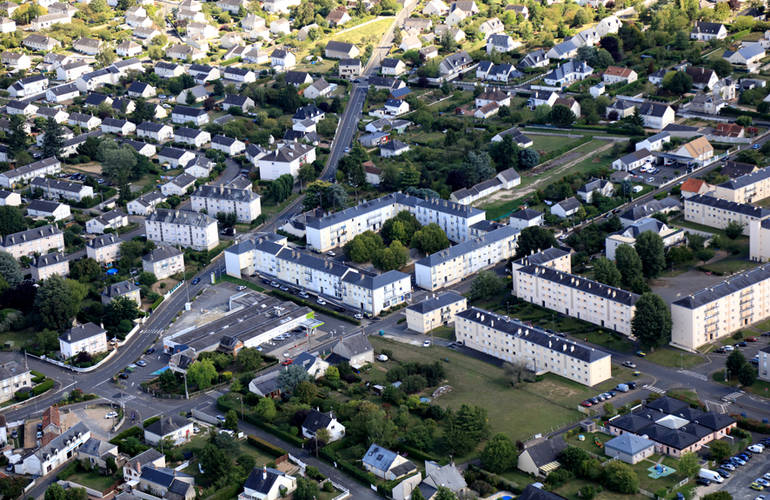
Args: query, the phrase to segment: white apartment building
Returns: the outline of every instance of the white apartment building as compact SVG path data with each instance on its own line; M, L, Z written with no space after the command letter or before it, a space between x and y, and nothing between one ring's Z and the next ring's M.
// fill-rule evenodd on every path
M141 215L145 216L154 210L154 207L165 200L164 196L161 192L156 190L157 191L151 191L127 203L127 210L129 214L136 215Z
M410 275L397 271L391 271L375 276L368 275L334 261L319 256L298 251L288 247L286 238L273 234L251 240L246 240L225 250L225 260L227 273L232 276L239 277L243 274L252 274L256 272L273 277L297 287L335 299L366 314L377 315L383 310L405 302L412 294Z
M117 261L120 256L120 247L122 242L117 235L112 233L101 235L86 242L86 253L87 257L92 259L99 263L106 264Z
M407 307L405 311L407 326L410 330L416 331L420 333L427 333L438 327L454 323L456 314L467 309L467 299L463 296L453 291L447 291L442 293L432 295L420 302Z
M756 207L747 203L738 203L706 195L695 195L684 200L684 212L685 220L703 225L720 229L724 229L729 223L734 221L740 223L743 227L743 235L749 235L750 222L766 220L770 215L770 210L762 207Z
M99 216L86 221L86 232L93 234L101 234L109 229L116 230L122 227L128 226L128 217L119 208L105 213Z
M539 375L553 373L587 386L593 386L611 378L611 354L586 346L526 324L482 309L472 307L455 316L455 334L456 340L473 349L511 363L521 363L528 369Z
M185 269L183 252L177 248L169 245L160 245L142 258L143 271L153 273L157 279L164 279L175 274L182 273Z
M2 240L2 250L9 253L17 259L23 256L30 256L34 254L42 255L48 253L52 250L63 251L65 247L63 232L54 225L43 226L15 233L5 236Z
M714 192L714 196L721 199L738 203L750 203L770 197L770 167L766 167L753 172L730 180L724 183L717 185Z
M770 347L765 347L758 352L759 357L758 370L758 379L766 381L770 381Z
M204 214L180 210L158 209L145 219L145 227L147 238L158 243L167 243L191 248L195 250L211 250L219 244L219 239L216 219Z
M249 189L238 189L221 185L217 186L202 185L191 195L192 210L199 212L205 210L208 214L215 216L219 213L235 214L238 222L250 223L261 214L261 207L260 196Z
M414 268L417 286L424 289L433 291L459 282L471 275L479 271L511 257L515 254L520 230L510 226L506 225L481 235L430 255L416 262Z
M75 457L77 449L91 437L91 432L83 422L79 422L72 427L56 437L46 444L24 458L22 463L15 466L15 472L19 474L27 474L39 476L44 476Z
M625 335L631 335L631 324L635 311L635 304L639 298L637 294L613 287L564 271L547 266L528 264L513 269L513 292L515 296L542 307L616 331Z
M770 317L770 264L766 264L740 274L735 275L720 283L673 302L671 306L672 328L671 345L683 349L692 351L703 345L728 336L742 328Z
M92 355L104 352L108 349L106 330L93 323L89 322L84 324L74 326L60 336L60 352L64 358L72 357L81 352L84 352Z
M442 228L450 240L456 242L466 241L472 237L470 226L485 220L485 211L446 200L430 199L426 200L401 193L392 193L382 197L362 203L354 207L321 217L307 217L306 226L307 247L322 252L343 245L359 234L369 230L378 232L386 220L395 217L401 210L406 210L413 214L422 225L436 223Z
M69 260L61 253L50 253L40 256L34 264L30 266L33 281L42 281L54 275L58 275L64 277L69 274Z
M81 202L84 198L89 198L94 196L93 188L81 183L71 182L58 179L36 177L30 181L30 189L35 190L40 189L45 197L51 199L64 199Z
M9 361L0 365L0 402L4 402L13 398L16 391L24 387L32 387L30 370L15 361ZM3 443L7 440L3 438Z
M530 265L534 265L552 268L558 271L567 273L571 273L571 255L568 251L555 247L551 247L513 261L511 266L512 270L512 277L515 272L519 268ZM512 294L517 296L516 281L513 279L512 288Z
M269 152L257 160L257 165L260 172L260 178L264 180L272 180L276 179L282 175L287 174L297 177L299 170L302 165L314 162L316 158L316 151L314 146L307 144L296 142L282 143L277 149Z
M61 172L61 164L59 160L53 157L30 163L30 164L0 173L0 186L7 188L11 188L37 177L43 177L57 174Z

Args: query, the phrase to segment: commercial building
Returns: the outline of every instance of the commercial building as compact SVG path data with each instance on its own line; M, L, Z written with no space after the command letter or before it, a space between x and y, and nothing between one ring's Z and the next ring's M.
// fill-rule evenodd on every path
M416 262L414 267L417 286L427 290L434 290L454 284L479 271L511 257L515 254L520 230L511 226L506 225L481 235L430 255Z
M742 328L770 317L770 264L765 264L748 271L735 275L724 281L673 302L671 306L672 330L671 345L691 351L703 345L728 336Z
M639 298L637 294L603 284L571 273L571 263L568 267L563 257L558 261L563 267L559 268L546 265L530 264L518 266L514 265L512 270L513 288L513 295L529 302L618 332L630 336L631 332L631 324L635 311L635 304Z
M448 291L441 293L432 295L420 302L407 307L405 313L408 328L419 333L427 333L436 328L453 323L456 314L467 309L467 299L463 296L453 291Z
M106 330L90 322L83 324L74 326L59 337L61 357L70 358L82 352L92 355L98 354L107 351L108 347L106 334Z
M754 206L747 203L739 203L704 195L696 195L684 200L684 215L686 221L720 229L725 229L730 222L736 222L743 225L743 235L749 235L749 229L752 222L762 221L770 217L770 209Z
M729 201L740 203L752 203L770 197L770 167L766 167L717 185L714 191L714 196Z
M510 363L521 364L531 371L537 374L553 373L588 386L593 386L611 378L611 355L605 352L585 346L535 327L528 326L522 322L475 307L471 307L455 316L455 339L466 346Z
M369 230L378 232L386 220L394 217L401 211L406 210L413 214L422 225L436 223L443 229L449 239L456 242L468 240L471 236L470 226L485 219L485 211L446 200L432 199L424 199L400 193L392 193L384 196L335 213L322 216L308 216L306 222L306 234L308 247L321 252L343 245L359 234Z
M117 235L113 233L101 235L86 242L86 254L88 258L91 258L100 263L107 264L118 260L120 256L120 247L123 242Z
M57 227L53 225L46 225L5 236L2 240L2 250L9 253L17 259L23 256L30 256L34 254L42 255L47 253L52 250L63 251L65 247L63 232Z
M192 210L199 212L205 211L209 214L216 215L220 213L235 214L237 221L243 223L250 223L261 214L261 207L260 196L250 189L238 189L221 185L217 186L207 185L202 185L191 195Z
M689 452L696 453L710 442L726 437L737 424L734 419L726 415L692 408L685 402L666 396L636 407L629 413L611 418L607 424L610 434L617 436L628 434L645 437L655 443L655 452L678 458Z
M183 252L175 247L168 245L160 245L142 258L143 271L153 273L157 279L164 279L175 274L182 273L185 269Z
M183 210L158 209L149 215L145 221L145 227L147 238L157 243L167 243L191 248L195 250L211 250L219 244L219 238L217 226L217 220L207 215Z

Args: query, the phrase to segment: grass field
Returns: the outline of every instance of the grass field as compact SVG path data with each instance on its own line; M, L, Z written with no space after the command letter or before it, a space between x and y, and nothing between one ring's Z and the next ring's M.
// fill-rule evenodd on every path
M394 17L384 17L350 29L331 36L330 40L346 42L363 47L369 43L376 44L387 30L389 26L393 23Z
M660 365L675 368L682 368L686 369L696 366L705 362L703 358L697 355L683 351L667 347L660 347L652 352L648 352L646 358L647 360Z
M262 214L265 215L266 219L270 219L274 215L282 210L297 198L300 195L294 192L290 197L279 204L275 204L274 202L270 201L266 201L262 203Z
M67 480L98 491L103 492L116 483L116 479L111 476L106 476L93 472L79 472L67 477Z
M570 138L563 136L541 135L533 135L530 136L533 142L532 148L541 153L548 153L554 150L561 148L570 143L578 144L580 140L579 138Z

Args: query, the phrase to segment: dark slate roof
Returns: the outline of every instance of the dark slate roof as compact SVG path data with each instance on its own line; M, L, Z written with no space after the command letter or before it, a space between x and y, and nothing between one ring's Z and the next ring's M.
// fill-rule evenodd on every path
M191 476L174 470L170 468L165 468L150 466L142 466L141 479L162 486L166 488L170 488L173 482L177 480L180 477L190 478Z
M171 258L182 254L181 250L173 246L169 245L160 245L154 249L149 253L142 257L143 260L149 262L157 262Z
M729 160L725 162L725 163L720 172L720 173L729 177L732 179L740 177L753 172L757 167L753 164Z
M201 108L196 108L188 106L176 105L173 109L172 113L184 116L197 117L206 114L205 109Z
M646 438L630 433L625 433L616 437L605 443L605 447L615 449L621 452L632 456L642 451L646 450L655 445L654 442Z
M581 206L579 201L574 197L570 197L557 203L552 206L559 206L566 212L577 209Z
M362 462L376 469L376 470L385 471L389 470L391 465L397 457L397 454L376 444L372 444L363 457Z
M95 92L89 93L84 101L84 104L87 105L97 106L107 100L108 96L104 94Z
M75 326L63 333L60 337L63 340L67 342L75 342L93 337L102 334L106 334L106 330L95 324L90 322L84 324Z
M62 203L48 200L37 199L31 201L28 206L28 210L47 213L53 213Z
M530 326L517 320L498 314L474 307L470 308L457 314L457 316L507 334L513 337L517 337L571 357L589 363L610 356L610 354L578 343L545 331L537 327Z
M375 290L387 285L404 279L409 277L409 275L399 271L393 270L373 276L368 274L352 272L348 273L343 277L342 281L358 286L362 287L368 290Z
M729 189L739 189L770 178L770 167L765 167L754 172L743 175L719 185L721 187Z
M40 268L52 265L58 264L67 260L65 256L60 253L52 252L38 257L35 267Z
M174 133L179 136L186 138L195 138L205 132L203 130L186 127L180 127L176 129Z
M561 248L555 247L551 247L523 257L515 261L515 264L522 266L531 265L536 265L541 266L558 258L568 255L570 252Z
M563 500L566 498L556 494L542 489L531 484L526 487L518 497L518 500Z
M720 30L723 26L721 23L707 22L696 22L694 31L706 34L710 34L714 35L718 34Z
M164 456L164 455L154 448L149 448L149 449L130 459L126 464L134 468L136 464L148 464L153 462Z
M288 71L285 75L285 79L286 83L291 84L296 86L304 84L307 80L308 74L307 72L297 71Z
M457 244L428 256L418 261L417 264L429 267L436 266L448 261L468 254L478 249L504 239L509 238L520 232L520 230L509 225L505 225L499 228L472 239Z
M244 96L227 94L222 104L225 105L243 107L247 102L248 97Z
M120 240L116 234L112 233L107 234L99 235L86 243L87 246L93 248L101 248L109 245L122 244L122 240Z
M103 293L105 296L115 298L121 296L139 289L139 287L131 280L127 280L112 284L107 287Z
M650 402L645 405L649 408L655 409L668 414L674 414L688 407L688 404L680 400L669 397L663 397Z
M665 113L669 106L665 104L655 102L645 101L639 108L639 114L642 116L649 116L662 117Z
M184 427L190 423L189 420L179 415L171 413L173 414L162 416L160 419L146 427L145 430L149 432L162 437Z
M525 220L529 221L537 218L542 216L543 214L536 210L525 208L526 209L521 209L517 211L510 215L510 217L517 219Z
M332 349L333 353L348 360L360 354L372 351L374 351L365 334L342 337Z
M694 309L731 294L765 280L770 279L770 264L766 264L734 276L716 285L701 290L693 294L673 302L672 304L689 309Z
M679 202L671 198L665 198L662 200L653 200L643 205L638 205L631 208L620 214L620 219L637 220L648 217L665 209L672 208L679 208Z
M694 421L698 424L714 431L721 429L733 424L735 420L727 415L709 412L695 418ZM766 348L762 350L768 353L767 349L770 349L770 347Z
M690 203L704 205L730 212L739 213L748 216L763 219L770 215L770 209L760 207L756 207L747 203L739 203L721 199L712 196L702 195L695 195L685 200L685 204Z
M257 468L255 467L246 480L244 486L246 488L263 494L267 494L273 486L277 478L285 474L273 468Z
M324 114L324 112L314 105L309 105L298 108L293 116L293 119L298 120L303 120L320 116Z
M516 271L532 275L536 275L540 278L579 290L594 295L630 306L634 305L639 300L639 295L625 290L607 285L576 275L559 271L548 267L533 265L527 265Z
M463 296L453 291L448 291L435 295L429 296L427 299L415 304L409 306L407 309L415 311L421 314L424 314L460 301L465 299Z
M540 467L557 460L558 456L567 446L561 437L558 436L551 439L547 439L530 447L525 448L524 452L527 452L537 467Z
M34 240L62 233L55 225L46 225L39 227L30 229L8 235L3 238L2 246L7 247L19 244L25 241Z
M302 427L313 433L320 429L327 428L334 418L333 414L332 412L324 413L317 410L311 410L303 422Z

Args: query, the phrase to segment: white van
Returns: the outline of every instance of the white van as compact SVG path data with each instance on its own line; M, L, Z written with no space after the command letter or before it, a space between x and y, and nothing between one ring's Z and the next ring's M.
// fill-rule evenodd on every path
M718 483L723 483L724 479L721 475L714 471L707 469L701 468L699 472L699 477L710 480L710 481Z

